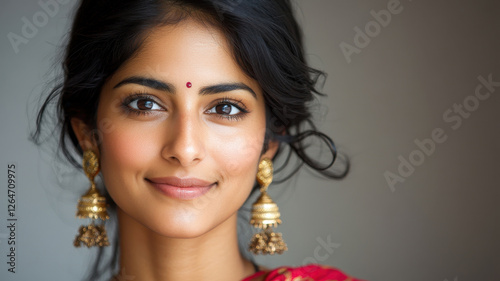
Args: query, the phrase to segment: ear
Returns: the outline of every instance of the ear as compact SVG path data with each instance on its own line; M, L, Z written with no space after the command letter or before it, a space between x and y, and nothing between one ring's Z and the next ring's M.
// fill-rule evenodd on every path
M73 130L78 140L79 144L83 151L91 149L91 150L96 151L97 151L97 147L95 138L93 136L92 132L85 122L78 118L72 118L70 122Z
M264 152L261 156L261 159L267 158L272 159L276 154L278 150L280 142L276 140L270 140L268 144L268 148L265 153Z

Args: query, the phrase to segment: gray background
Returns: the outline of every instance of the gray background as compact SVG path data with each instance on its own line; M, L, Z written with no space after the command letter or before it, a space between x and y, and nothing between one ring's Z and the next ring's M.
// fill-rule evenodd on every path
M340 48L342 42L355 46L355 26L363 30L375 20L370 11L387 10L388 1L351 1L296 1L298 19L303 26L308 59L312 65L329 73L323 90L329 97L320 99L317 120L320 128L331 136L352 161L352 173L343 181L327 181L303 170L294 180L273 188L272 193L279 205L284 223L279 228L291 249L282 256L257 258L259 262L271 267L284 264L295 265L311 262L333 265L352 275L369 280L434 280L439 281L500 280L500 196L499 181L500 137L498 121L500 116L500 87L496 87L490 97L479 102L456 129L442 115L456 104L472 101L479 76L486 77L491 74L494 81L500 81L499 1L400 1L400 13L393 14L389 23L378 31L374 29L369 43L351 56L349 63ZM24 16L32 21L33 15L43 10L37 1L2 0L0 7L0 125L0 184L0 280L76 280L86 271L91 251L73 248L72 241L80 222L74 218L77 197L87 184L83 174L54 159L49 148L39 149L28 141L27 134L33 127L34 112L41 92L53 76L50 70L68 27L74 0L59 5L60 10L48 19L16 54L7 36L10 31L21 36ZM397 175L400 155L405 159L419 154L415 140L430 139L435 128L441 128L447 136L403 182L399 182L391 189L383 175L387 170ZM7 163L17 163L16 228L17 265L15 275L7 271Z

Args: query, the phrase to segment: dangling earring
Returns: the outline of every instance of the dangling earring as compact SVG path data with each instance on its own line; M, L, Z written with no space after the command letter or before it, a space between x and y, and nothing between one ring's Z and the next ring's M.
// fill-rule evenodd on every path
M106 198L100 194L96 187L94 180L100 169L98 159L95 153L90 150L86 150L83 154L83 168L86 175L90 181L91 185L87 193L82 196L78 202L78 206L77 217L82 219L89 218L93 221L87 226L81 226L79 229L79 233L76 237L74 243L74 247L80 247L80 243L81 243L88 247L99 246L99 247L108 246L109 243L104 224L96 225L95 222L96 219L107 220L109 216L106 209Z
M287 250L287 246L282 238L282 234L273 232L272 227L277 227L277 225L282 223L278 207L269 196L267 193L267 189L272 181L273 173L273 166L270 159L265 158L259 163L257 176L257 180L260 186L261 195L252 206L252 214L250 224L263 230L260 233L254 234L249 245L249 250L255 254L281 254Z

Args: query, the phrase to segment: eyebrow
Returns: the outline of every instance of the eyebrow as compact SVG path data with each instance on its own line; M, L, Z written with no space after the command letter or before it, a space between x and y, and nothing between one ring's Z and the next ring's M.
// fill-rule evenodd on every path
M125 79L120 82L113 87L115 89L124 85L129 84L136 84L145 86L154 89L171 93L174 94L176 89L174 85L154 79L138 76L133 76ZM257 99L257 95L250 87L243 83L222 83L201 88L200 95L209 95L221 93L228 92L236 90L244 90L250 93L253 97Z
M257 99L257 95L256 94L250 87L243 83L223 83L225 84L220 84L204 87L200 90L200 94L203 95L208 95L215 94L232 91L237 90L244 90L249 92L253 97Z
M173 93L175 92L175 88L172 84L149 78L137 76L133 76L123 80L113 87L115 89L124 85L129 84L136 84L145 86L154 89L168 92Z

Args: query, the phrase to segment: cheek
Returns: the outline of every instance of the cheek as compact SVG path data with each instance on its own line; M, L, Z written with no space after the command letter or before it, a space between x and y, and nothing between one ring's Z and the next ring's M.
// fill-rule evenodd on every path
M102 157L102 161L108 162L122 166L135 167L143 167L143 165L154 153L154 146L149 144L153 142L151 138L146 138L144 132L138 132L128 127L122 129L118 128L106 134L103 134L102 141L102 149L103 153Z
M131 196L140 192L137 184L143 177L144 168L148 167L148 163L158 155L156 140L144 126L139 126L123 121L114 122L113 128L102 133L101 144L101 170L105 184L110 194L116 201L120 201L120 197L125 196L130 193Z
M214 160L219 166L223 180L231 183L231 185L236 185L240 187L245 186L252 187L255 179L255 171L262 151L264 136L263 131L255 130L246 130L243 134L241 131L236 135L224 138L224 140L220 140L214 147L215 147L213 155Z

